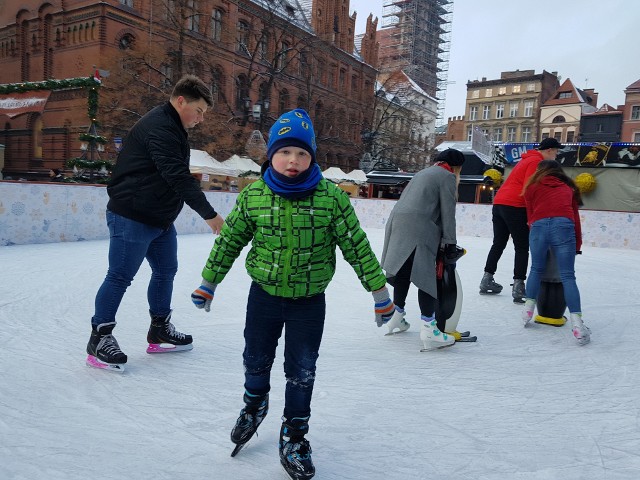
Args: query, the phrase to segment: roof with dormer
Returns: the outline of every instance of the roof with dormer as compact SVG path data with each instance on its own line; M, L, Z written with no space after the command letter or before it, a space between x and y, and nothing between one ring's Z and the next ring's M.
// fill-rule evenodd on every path
M589 94L583 90L576 88L568 77L556 91L542 106L572 105L577 104L585 104L592 105L593 101Z

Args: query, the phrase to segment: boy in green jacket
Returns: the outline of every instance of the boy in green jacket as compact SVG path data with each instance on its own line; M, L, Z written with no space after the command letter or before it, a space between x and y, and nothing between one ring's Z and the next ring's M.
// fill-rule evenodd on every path
M373 292L377 325L382 326L393 315L394 305L389 296L384 275L347 195L334 184L324 179L315 160L316 146L312 122L305 110L297 109L282 115L271 128L267 154L269 161L263 165L261 179L246 187L240 194L235 205L214 245L202 274L202 284L191 296L196 307L209 311L216 286L221 282L244 247L253 242L246 259L246 268L252 280L247 307L243 361L245 369L245 405L231 433L231 439L236 445L233 457L254 434L267 413L270 373L283 327L285 331L284 369L286 378L285 405L279 445L281 463L292 479L309 479L315 475L309 442L304 438L307 432L317 359L323 331L326 307L324 292L335 272L337 245L354 269L365 289Z

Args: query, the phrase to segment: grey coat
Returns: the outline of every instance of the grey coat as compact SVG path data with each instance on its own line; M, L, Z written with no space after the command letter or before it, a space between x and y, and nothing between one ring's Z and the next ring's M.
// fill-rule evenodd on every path
M381 264L388 277L394 277L414 250L415 254L411 276L411 281L415 286L437 299L435 263L440 244L456 244L456 223L455 218L456 196L456 178L454 174L439 166L431 166L417 173L408 184L393 209L386 224L385 237Z

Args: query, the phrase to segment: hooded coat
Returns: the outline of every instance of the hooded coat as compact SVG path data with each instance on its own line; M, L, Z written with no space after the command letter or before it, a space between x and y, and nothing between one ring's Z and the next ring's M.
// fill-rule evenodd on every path
M388 278L395 276L411 254L415 251L411 279L412 284L437 299L437 290L435 266L437 252L441 244L456 244L456 222L455 218L456 196L456 176L444 168L436 165L418 172L407 185L392 211L386 224L384 245L381 264Z

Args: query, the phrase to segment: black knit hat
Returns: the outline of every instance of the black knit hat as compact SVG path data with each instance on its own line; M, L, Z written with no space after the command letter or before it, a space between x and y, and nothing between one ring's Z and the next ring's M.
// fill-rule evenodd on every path
M551 148L558 149L562 149L563 145L556 139L551 137L548 137L541 141L537 149L540 150L553 149Z
M465 159L464 154L456 149L448 148L437 155L436 162L444 162L452 166L460 166L464 163Z

